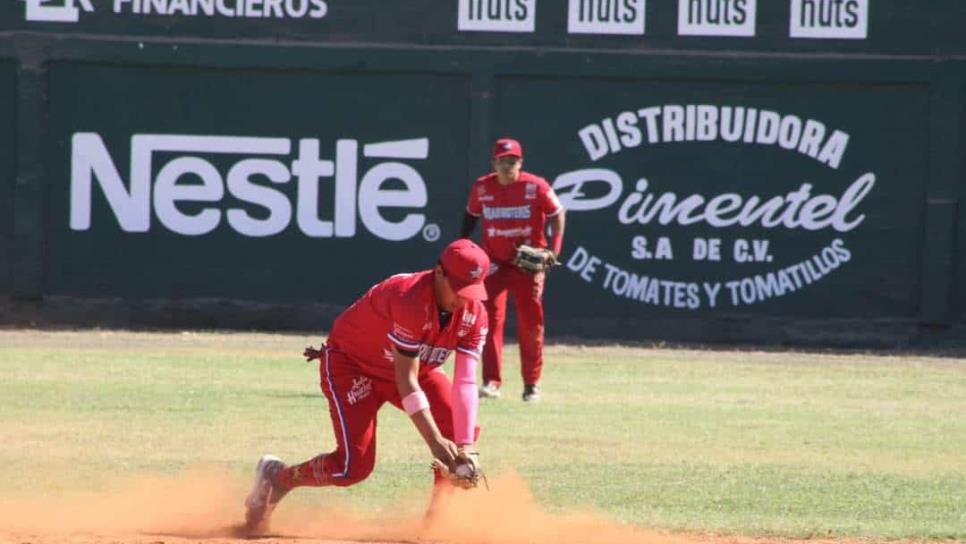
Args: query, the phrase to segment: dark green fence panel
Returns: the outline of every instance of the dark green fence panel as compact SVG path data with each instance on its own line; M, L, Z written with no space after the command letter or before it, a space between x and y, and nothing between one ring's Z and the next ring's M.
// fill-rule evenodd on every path
M958 184L955 194L957 198L958 223L957 236L958 270L955 276L955 288L952 292L955 298L953 306L958 312L960 322L966 325L966 203L962 202L966 194L966 136L960 140L961 148L958 162L954 162L959 168ZM960 135L966 135L966 107L961 112ZM961 104L966 105L966 84L961 89ZM966 75L966 69L962 72Z
M51 69L51 158L48 257L48 292L55 294L165 298L210 297L296 302L306 300L345 304L388 272L430 267L435 254L454 236L459 211L452 203L463 198L465 189L453 172L462 172L467 159L468 77L415 72L345 74L313 72L137 68L58 64Z
M966 4L953 0L920 3L895 0L624 0L473 0L390 2L371 0L25 0L0 4L0 65L0 178L0 292L33 304L38 318L69 307L59 322L99 321L89 305L116 310L111 325L318 327L374 282L390 274L429 267L444 244L456 237L471 180L489 169L488 145L497 136L514 135L525 143L526 169L549 178L570 210L563 266L552 273L546 293L549 334L702 341L880 345L962 339L966 310L966 67ZM29 318L0 309L0 321L29 322ZM274 309L249 320L246 303ZM308 302L328 305L306 320Z
M15 181L14 159L16 155L16 71L13 62L0 60L0 294L8 294L11 283L11 272L14 219L13 214L13 200Z

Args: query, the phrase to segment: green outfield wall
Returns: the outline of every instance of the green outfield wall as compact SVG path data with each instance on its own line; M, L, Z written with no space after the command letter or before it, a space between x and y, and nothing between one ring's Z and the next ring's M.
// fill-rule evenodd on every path
M966 180L966 4L950 0L923 5L895 0L558 0L465 0L389 3L372 0L23 0L0 5L0 294L0 322L325 329L339 310L388 274L428 267L458 231L471 180L488 170L488 145L498 135L519 137L527 151L525 168L550 180L569 211L563 266L551 273L546 294L549 335L667 341L874 346L966 345L966 210L960 205Z
M0 294L9 294L11 289L14 233L14 187L16 174L14 159L17 147L16 142L17 111L16 104L16 67L13 61L8 59L0 63Z

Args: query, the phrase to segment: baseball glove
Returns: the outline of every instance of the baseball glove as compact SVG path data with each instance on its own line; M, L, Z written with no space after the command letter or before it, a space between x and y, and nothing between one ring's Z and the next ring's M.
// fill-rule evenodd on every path
M324 346L319 349L310 346L304 349L303 355L306 359L306 362L309 362L315 359L321 360L323 356L324 352Z
M478 487L481 478L487 484L485 475L480 466L477 452L469 452L461 450L456 457L456 463L455 470L451 472L445 464L437 459L435 459L432 466L435 470L439 471L442 476L448 479L450 483L456 487L464 489L472 489Z
M523 244L517 247L516 253L513 260L513 264L523 271L535 274L546 271L551 267L560 264L552 250L542 248L538 248Z

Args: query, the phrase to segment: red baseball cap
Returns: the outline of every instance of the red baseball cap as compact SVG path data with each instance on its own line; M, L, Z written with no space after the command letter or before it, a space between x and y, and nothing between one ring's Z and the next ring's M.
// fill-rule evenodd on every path
M484 281L490 267L490 260L484 250L469 239L459 239L448 245L444 250L440 258L440 263L453 290L460 296L474 300L486 300L487 296Z
M517 140L508 138L500 138L494 143L492 155L493 159L498 159L507 156L514 156L520 158L524 157L521 144Z

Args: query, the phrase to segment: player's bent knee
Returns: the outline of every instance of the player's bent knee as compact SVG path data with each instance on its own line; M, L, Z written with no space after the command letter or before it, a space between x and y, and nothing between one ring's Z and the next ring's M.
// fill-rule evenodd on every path
M349 467L349 470L344 477L333 478L333 485L340 487L347 487L361 482L368 478L372 472L375 464L374 459L371 461L364 460Z
M371 467L367 470L352 471L343 477L336 477L332 479L332 484L337 487L348 487L359 483L368 478L372 471Z

